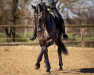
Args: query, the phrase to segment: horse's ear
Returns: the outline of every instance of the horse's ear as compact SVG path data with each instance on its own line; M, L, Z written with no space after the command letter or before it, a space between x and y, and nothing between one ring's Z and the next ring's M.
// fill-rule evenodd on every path
M31 5L34 10L36 9L36 7L32 5Z

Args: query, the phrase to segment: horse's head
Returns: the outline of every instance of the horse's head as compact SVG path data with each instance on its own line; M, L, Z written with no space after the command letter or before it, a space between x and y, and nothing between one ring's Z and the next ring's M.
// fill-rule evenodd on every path
M37 25L37 27L41 27L41 25L43 25L46 21L46 9L45 4L41 3L36 6L31 5L33 6L32 7L34 10L34 18Z

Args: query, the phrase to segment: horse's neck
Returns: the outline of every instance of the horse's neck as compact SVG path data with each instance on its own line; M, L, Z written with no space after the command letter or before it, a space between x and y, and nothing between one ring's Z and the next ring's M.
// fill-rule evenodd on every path
M52 13L48 13L47 20L47 22L50 22L50 24L54 24L53 23L54 21L54 17L50 14ZM51 25L51 26L52 26L53 25Z

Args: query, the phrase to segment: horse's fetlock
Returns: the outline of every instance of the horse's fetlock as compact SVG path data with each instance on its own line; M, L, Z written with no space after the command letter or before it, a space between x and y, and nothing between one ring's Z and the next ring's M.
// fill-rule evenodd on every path
M40 63L36 63L35 66L36 66L35 68L37 71L40 67Z

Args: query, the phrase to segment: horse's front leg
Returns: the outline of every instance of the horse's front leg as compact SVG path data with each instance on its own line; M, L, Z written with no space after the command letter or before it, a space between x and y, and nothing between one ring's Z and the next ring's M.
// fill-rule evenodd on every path
M43 46L41 48L41 51L37 59L37 61L35 65L37 67L34 67L38 70L40 67L40 63L42 59L43 53L45 57L46 53L47 47Z
M48 56L48 49L46 49L44 53L44 61L46 65L47 69L46 73L47 72L50 72L50 67L51 69Z
M49 39L46 43L42 48L45 48L43 49L44 51L44 61L46 65L47 69L46 73L47 72L50 72L51 67L50 66L48 55L48 51L47 47L48 47L54 43L54 40L53 39Z
M48 52L45 51L47 51L47 47L48 47L54 43L54 41L55 40L51 39L47 41L46 44L41 47L41 51L38 57L37 62L35 65L37 70L38 69L40 68L40 63L42 59L43 54L44 54L45 60L45 62L47 66L47 72L51 71L50 70L50 67L48 57Z
M44 49L45 48L41 47L41 51L37 59L37 61L35 65L37 67L34 67L38 70L40 67L40 63L42 59L42 57L44 53Z

